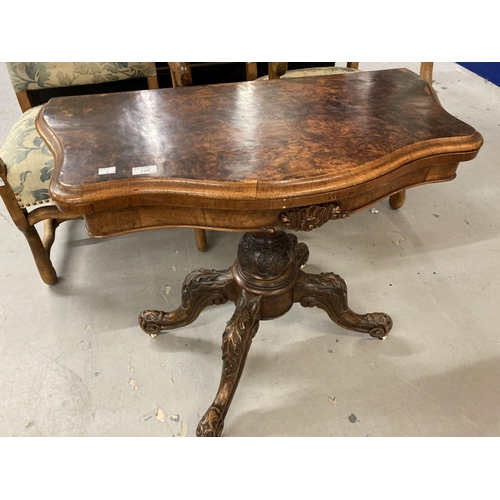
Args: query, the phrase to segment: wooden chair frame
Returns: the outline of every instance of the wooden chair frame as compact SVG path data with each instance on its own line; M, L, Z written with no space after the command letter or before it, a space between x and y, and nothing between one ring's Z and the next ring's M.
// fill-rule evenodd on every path
M32 252L37 268L42 279L46 284L51 285L57 283L57 275L50 259L50 251L55 238L55 233L56 229L60 223L69 220L77 219L83 217L62 213L55 205L51 205L37 208L29 212L25 208L21 208L7 179L7 169L5 164L0 158L0 195L13 221L17 227L25 236ZM35 224L44 221L44 227L43 238L41 238L39 233L35 227Z
M13 221L17 227L25 236L29 245L41 278L46 284L51 285L57 283L57 275L50 258L50 253L55 237L56 228L63 222L69 220L79 219L83 217L61 212L54 204L36 208L30 211L20 207L13 190L7 178L7 167L0 157L0 195ZM183 66L187 63L168 63L173 65L176 70L175 76L176 86L182 86L191 79L191 73L189 65ZM28 92L24 91L15 93L23 113L32 108ZM195 234L198 250L205 251L207 247L206 235L204 230L195 230ZM157 76L147 77L148 89L158 89L159 85ZM43 236L41 237L34 224L43 222Z

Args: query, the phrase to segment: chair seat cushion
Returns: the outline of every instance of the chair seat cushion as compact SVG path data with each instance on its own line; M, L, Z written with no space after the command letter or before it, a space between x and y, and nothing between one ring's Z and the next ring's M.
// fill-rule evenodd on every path
M156 76L156 66L154 62L44 62L11 62L6 65L15 92L48 88L93 84L135 78Z
M299 77L320 76L338 74L354 72L359 72L359 70L353 68L341 67L318 67L314 68L310 68L291 70L286 72L281 78L295 78ZM259 80L268 80L268 75L265 76L257 79Z
M48 188L54 167L54 158L47 146L37 132L35 126L35 119L42 106L37 106L25 112L12 128L4 143L0 148L0 157L5 162L7 169L7 179L15 194L21 208L51 202Z

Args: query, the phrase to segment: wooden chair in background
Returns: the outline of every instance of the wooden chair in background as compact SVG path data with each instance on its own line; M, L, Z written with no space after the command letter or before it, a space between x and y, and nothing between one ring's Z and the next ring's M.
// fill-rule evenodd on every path
M57 282L57 275L50 259L50 251L54 241L56 228L62 222L80 217L62 213L52 201L48 189L54 166L54 157L35 129L35 120L42 106L40 102L40 94L45 95L51 90L73 87L64 91L79 94L93 93L88 86L141 78L146 80L148 89L159 89L155 63L150 62L124 63L109 62L99 63L91 62L77 63L14 62L6 64L12 84L23 114L13 127L7 138L0 148L0 194L13 221L18 228L26 237L42 280L49 285ZM203 252L206 248L206 240L196 232L197 247ZM42 238L34 225L43 221L44 230Z

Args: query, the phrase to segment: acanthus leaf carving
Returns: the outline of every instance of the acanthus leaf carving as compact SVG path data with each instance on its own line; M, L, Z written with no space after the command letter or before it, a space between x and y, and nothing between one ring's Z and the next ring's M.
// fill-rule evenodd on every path
M334 219L345 218L351 215L349 211L342 212L340 206L333 203L326 204L314 205L293 209L280 215L280 224L275 226L270 226L263 228L267 232L273 232L286 229L298 231L304 231L308 232L321 226L330 220Z

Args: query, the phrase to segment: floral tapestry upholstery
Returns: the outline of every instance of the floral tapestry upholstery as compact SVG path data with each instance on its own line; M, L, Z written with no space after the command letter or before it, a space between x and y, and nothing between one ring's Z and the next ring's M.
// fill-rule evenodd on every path
M156 63L148 62L42 62L11 62L6 64L10 79L15 92L48 88L64 87L78 85L94 84L156 75Z
M13 127L4 143L0 145L0 156L7 166L7 179L15 194L21 208L52 202L48 189L54 166L54 159L50 151L36 130L35 119L42 106L37 106L25 112ZM72 62L57 63L37 62L11 62L6 65L15 92L78 85L93 84L135 78L143 78L156 75L156 63L146 62L105 62L101 63L89 62L76 63Z
M37 132L35 126L35 119L42 106L37 106L25 112L13 127L4 143L0 148L0 156L7 166L7 179L15 194L21 208L50 202L51 200L48 189L54 166L54 158L44 142Z
M359 70L353 68L341 67L319 67L317 68L307 68L288 71L280 78L293 78L315 76L321 76L339 74L355 72L359 72ZM259 80L268 80L267 74L266 76L259 78Z

